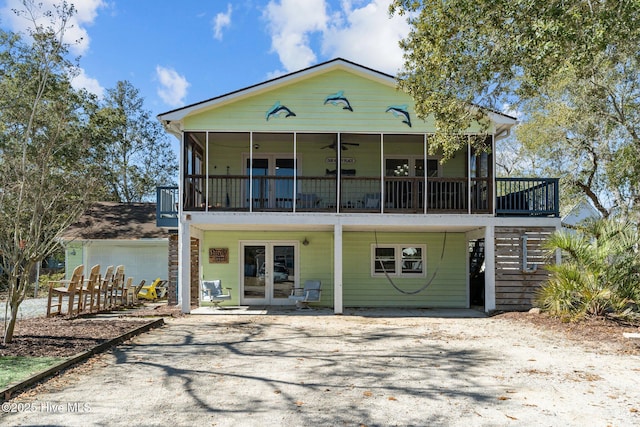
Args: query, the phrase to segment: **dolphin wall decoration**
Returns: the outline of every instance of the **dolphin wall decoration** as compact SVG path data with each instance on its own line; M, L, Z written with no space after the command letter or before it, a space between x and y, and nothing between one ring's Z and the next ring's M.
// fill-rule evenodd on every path
M401 121L406 124L410 127L412 127L411 121L410 119L410 115L407 109L407 105L392 105L387 108L385 112L392 112L395 118L396 117L401 117L405 118Z
M280 104L280 101L276 101L274 105L267 111L266 116L266 121L267 121L272 117L276 117L280 115L280 113L285 113L285 117L297 116L296 115L296 114L287 107L283 105Z
M343 105L344 110L354 111L350 104L348 100L344 95L344 91L338 91L337 93L329 95L325 98L324 105L330 103L333 105Z

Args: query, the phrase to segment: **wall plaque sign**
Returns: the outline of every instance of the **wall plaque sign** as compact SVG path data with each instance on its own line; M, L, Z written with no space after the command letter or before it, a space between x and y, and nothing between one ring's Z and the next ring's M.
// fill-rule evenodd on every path
M355 158L349 157L341 157L341 160L342 164L354 164L355 162ZM336 158L334 157L327 157L326 159L326 163L331 164L335 164L336 162Z
M228 248L209 248L209 263L229 263L229 252Z

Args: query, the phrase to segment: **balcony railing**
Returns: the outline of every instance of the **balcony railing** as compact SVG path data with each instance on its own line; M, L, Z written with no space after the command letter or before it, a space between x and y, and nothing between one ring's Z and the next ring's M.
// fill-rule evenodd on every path
M178 188L174 186L159 186L157 189L156 221L158 227L162 227L173 228L178 227L178 203L179 199L178 194Z
M559 179L555 178L496 178L496 214L503 215L552 216L559 217Z
M338 189L336 177L298 177L295 181L296 190L294 195L294 177L256 176L251 179L246 176L214 176L190 175L185 181L185 210L283 211L370 212L422 213L426 210L437 212L468 212L470 204L473 212L489 212L488 184L487 180L477 179L472 180L470 189L467 178L429 178L425 184L424 178L416 177L385 177L383 181L376 177L343 177Z
M479 178L428 178L425 183L424 177L386 177L382 180L378 177L342 177L339 185L335 177L314 177L246 176L218 176L188 175L184 181L183 209L187 211L320 212L354 213L359 212L384 213L493 213L492 199L495 193L496 213L500 215L529 216L559 216L558 179L496 178L496 192L492 191L491 180ZM163 221L177 221L177 195L175 187L158 187L158 225Z

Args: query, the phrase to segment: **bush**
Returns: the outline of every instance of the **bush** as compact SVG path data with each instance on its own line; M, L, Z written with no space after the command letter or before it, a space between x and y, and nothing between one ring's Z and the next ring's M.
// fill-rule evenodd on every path
M60 273L56 273L44 274L39 276L39 286L41 289L46 288L48 288L48 285L49 281L56 281L60 280L64 278L64 272Z
M547 242L547 248L552 251L560 249L563 255L563 261L561 265L550 266L551 276L547 283L540 288L537 297L537 303L544 310L553 315L568 319L578 319L589 315L598 316L612 315L618 317L633 318L639 316L638 303L640 299L640 261L638 255L638 228L630 223L623 223L612 220L601 220L586 224L575 233L563 231L553 234Z

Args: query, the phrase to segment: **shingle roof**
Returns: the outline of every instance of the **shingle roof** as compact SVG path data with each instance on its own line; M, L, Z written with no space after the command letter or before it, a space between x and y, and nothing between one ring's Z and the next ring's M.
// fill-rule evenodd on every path
M62 235L62 240L97 240L101 239L134 240L167 237L167 232L156 225L156 205L152 203L136 203L98 202L87 210L77 222L69 227Z

